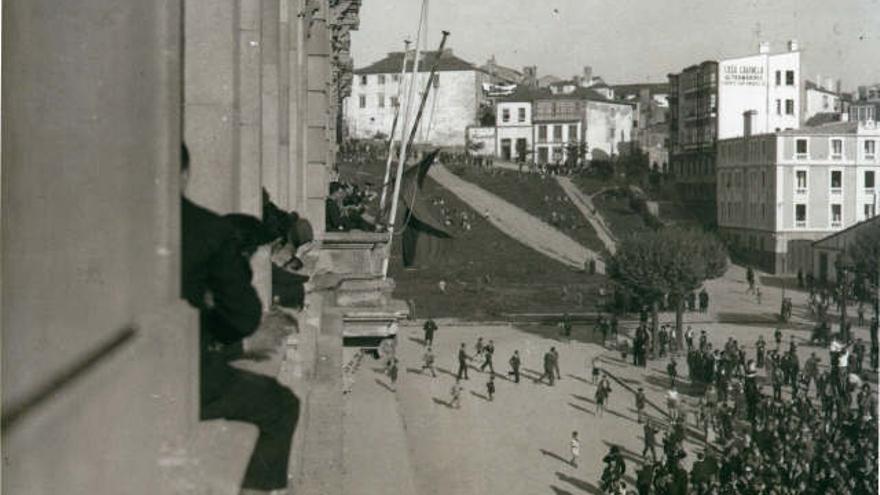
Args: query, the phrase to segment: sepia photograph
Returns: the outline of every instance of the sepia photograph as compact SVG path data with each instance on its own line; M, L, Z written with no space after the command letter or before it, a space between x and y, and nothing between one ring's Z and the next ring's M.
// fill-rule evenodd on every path
M0 494L22 495L878 495L880 325L880 0L1 0L0 5L0 257Z

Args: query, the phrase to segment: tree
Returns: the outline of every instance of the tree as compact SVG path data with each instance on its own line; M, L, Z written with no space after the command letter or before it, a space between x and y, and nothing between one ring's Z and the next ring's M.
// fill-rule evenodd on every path
M652 337L656 336L659 300L665 295L676 302L676 326L679 349L683 343L682 323L685 296L700 287L705 281L719 277L727 270L728 257L723 245L717 238L704 232L680 228L666 228L657 231L639 234L625 239L608 262L607 273L614 281L639 298L643 306L650 309L652 317Z
M848 246L849 256L852 262L855 279L855 286L854 295L861 302L873 302L874 318L880 317L880 222L876 222L871 226L865 229L857 235L853 243ZM872 340L876 338L874 334L875 330L872 328L871 336Z

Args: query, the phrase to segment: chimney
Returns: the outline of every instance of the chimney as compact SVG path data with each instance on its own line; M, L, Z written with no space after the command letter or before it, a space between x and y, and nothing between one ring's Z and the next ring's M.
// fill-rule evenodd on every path
M842 93L842 79L838 79L836 80L835 91L838 96L839 95Z
M759 54L769 54L770 50L770 43L766 41L761 41L759 44Z
M817 72L816 77L814 82L818 90L822 88L823 80L821 74L818 74Z
M743 113L743 134L746 138L752 135L752 129L753 117L757 112L754 110L748 110Z
M830 91L834 91L834 79L830 77L826 79L825 88L826 90Z
M794 52L799 50L799 45L797 39L793 39L788 41L788 51L790 52Z
M583 79L588 87L591 83L593 74L592 67L588 65L583 67Z

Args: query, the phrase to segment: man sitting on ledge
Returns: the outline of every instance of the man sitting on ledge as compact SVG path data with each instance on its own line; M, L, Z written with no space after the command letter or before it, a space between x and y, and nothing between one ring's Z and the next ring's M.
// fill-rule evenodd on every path
M229 360L245 355L262 354L274 351L280 344L277 337L251 337L260 325L262 314L261 302L251 282L252 274L248 258L256 248L250 244L255 236L240 232L249 223L236 216L222 217L181 197L182 297L200 311L201 367L200 387L202 420L223 419L252 423L259 428L259 438L250 459L242 485L243 493L268 493L286 488L288 465L292 439L299 413L299 401L293 393L273 378L232 367ZM184 192L189 173L189 153L183 144L181 159L181 181Z

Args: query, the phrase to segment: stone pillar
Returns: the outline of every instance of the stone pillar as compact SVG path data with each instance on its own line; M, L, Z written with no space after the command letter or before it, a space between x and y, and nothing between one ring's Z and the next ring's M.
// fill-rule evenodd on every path
M311 220L306 214L306 161L307 145L305 127L307 107L306 91L308 68L305 48L310 20L309 4L313 0L283 0L288 2L289 41L288 50L288 172L288 208L296 210L302 216Z
M4 4L2 160L2 311L3 492L37 494L162 493L159 451L180 445L197 416L197 333L195 313L179 300L180 3L131 0L86 0L62 3L52 0L9 0Z
M327 0L315 0L316 12L313 19L307 44L308 58L307 129L306 133L307 147L307 193L306 215L312 223L317 238L323 237L325 220L325 200L328 193L328 162L330 135L330 107L328 103L328 85L330 81L330 30L327 22L329 11Z

